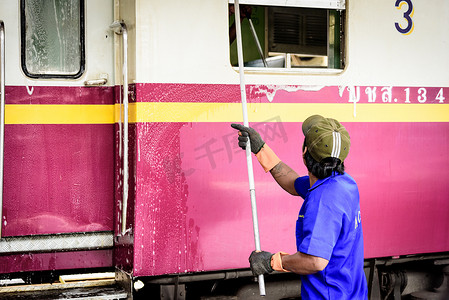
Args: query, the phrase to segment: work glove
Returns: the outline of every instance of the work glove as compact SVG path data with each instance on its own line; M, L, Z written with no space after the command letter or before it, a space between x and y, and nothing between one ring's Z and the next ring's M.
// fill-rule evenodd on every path
M265 143L262 139L259 133L255 130L253 128L244 126L240 124L231 124L231 127L235 129L239 130L240 134L238 138L240 147L245 150L247 144L248 138L248 136L250 140L251 150L254 154L256 154L261 150Z
M253 251L250 256L249 259L250 265L253 275L258 276L258 275L267 274L273 272L273 268L271 266L271 259L273 255L272 253L265 251Z

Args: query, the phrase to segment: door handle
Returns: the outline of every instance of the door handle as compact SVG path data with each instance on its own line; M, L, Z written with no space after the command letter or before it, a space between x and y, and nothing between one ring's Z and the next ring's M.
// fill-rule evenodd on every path
M108 76L107 74L103 74L97 79L93 79L84 81L84 86L89 87L97 86L101 86L105 85L108 81Z

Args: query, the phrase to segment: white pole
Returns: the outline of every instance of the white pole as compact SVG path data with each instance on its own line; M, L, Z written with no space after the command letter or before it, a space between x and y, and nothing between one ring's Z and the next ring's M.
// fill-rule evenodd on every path
M124 111L123 132L123 140L120 144L123 142L123 190L122 207L121 234L125 235L126 231L127 219L127 212L129 187L128 183L129 173L128 154L129 150L128 143L128 130L129 122L128 117L129 111L128 104L128 35L127 28L125 23L120 21L114 21L109 27L117 34L122 35L123 57L122 76L123 74L123 107Z
M128 36L126 24L122 22L123 48L123 84L124 94L123 101L124 109L123 140L123 184L122 223L122 235L125 235L126 231L127 219L127 212L129 187L128 180L129 176L128 145L128 129L129 125L128 118L129 111L128 104Z
M242 107L243 117L244 126L249 126L248 119L245 84L244 71L243 55L242 42L240 18L239 0L235 0L235 20L237 39L237 45L238 61L240 80L240 86ZM255 251L261 251L260 241L256 202L255 193L255 189L253 169L252 163L250 142L248 138L248 142L246 148L246 156L248 173L250 194L251 202L253 226L255 242ZM258 278L260 295L265 297L265 289L264 276L259 274Z

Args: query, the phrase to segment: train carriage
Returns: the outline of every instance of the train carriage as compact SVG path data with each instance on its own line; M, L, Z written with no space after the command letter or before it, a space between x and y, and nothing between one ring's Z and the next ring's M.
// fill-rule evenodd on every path
M154 295L176 299L193 299L223 294L241 299L258 298L258 287L249 271L248 256L255 247L244 153L237 146L235 132L229 124L243 122L239 70L233 33L235 24L234 1L89 0L13 1L0 0L2 100L4 104L3 144L3 189L1 205L0 274L5 278L24 278L28 284L59 274L113 270L126 293L119 291L116 298ZM303 175L307 172L301 160L302 121L314 113L339 119L349 131L352 145L345 167L359 185L365 246L365 267L371 299L427 299L442 296L448 280L449 248L449 155L449 106L449 69L448 2L439 0L428 3L416 0L379 1L351 0L241 0L240 7L248 14L241 17L248 116L250 123L284 162ZM288 195L255 162L254 173L262 250L295 252L294 226L302 199ZM299 278L288 274L267 275L267 296L276 299L300 296Z

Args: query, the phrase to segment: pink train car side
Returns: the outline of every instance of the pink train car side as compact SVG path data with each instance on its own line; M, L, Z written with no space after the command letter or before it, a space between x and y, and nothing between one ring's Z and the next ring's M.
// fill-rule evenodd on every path
M249 270L248 255L255 249L245 155L237 145L236 133L229 124L243 122L236 47L230 35L235 20L230 7L235 1L145 1L141 0L47 1L20 0L0 2L1 71L1 95L5 105L3 130L3 190L1 202L0 264L0 285L17 289L11 278L23 280L18 291L27 292L32 283L50 283L69 273L114 272L110 293L117 298L160 297L172 299L195 299L226 295L244 299L257 298L258 288ZM311 1L241 0L240 5L250 6L254 33L246 17L242 22L243 45L249 120L279 157L301 175L308 173L301 159L302 138L301 123L310 115L319 114L341 120L351 136L351 150L345 163L347 172L357 181L360 192L362 226L364 231L365 265L370 299L397 299L398 295L420 299L444 295L448 276L449 240L449 157L449 114L448 37L444 33L449 24L449 5L442 0L425 5L416 0L388 1ZM285 193L253 159L261 244L262 250L296 252L294 227L303 199ZM267 292L273 299L300 297L300 279L292 273L267 275ZM256 37L262 47L262 58L257 48Z

